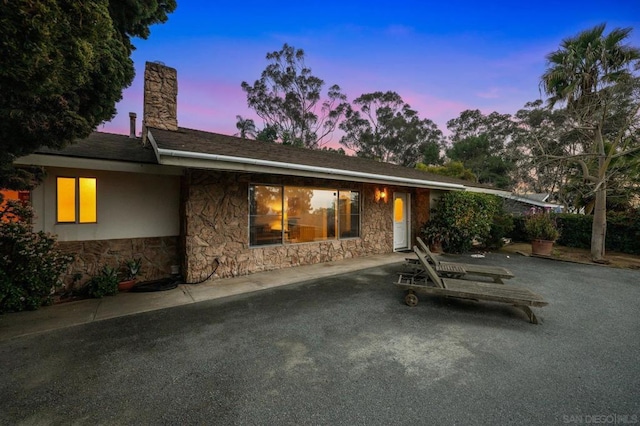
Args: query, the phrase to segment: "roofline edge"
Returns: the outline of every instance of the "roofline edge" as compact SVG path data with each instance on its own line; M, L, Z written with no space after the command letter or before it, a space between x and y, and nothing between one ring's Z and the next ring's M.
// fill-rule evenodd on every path
M214 154L158 148L157 150L159 158L163 156L169 157L226 162L240 164L244 164L284 169L335 175L349 177L355 177L380 180L388 182L409 184L432 187L436 189L465 190L466 186L459 184L455 184L425 180L406 178L368 173L313 166L272 161Z

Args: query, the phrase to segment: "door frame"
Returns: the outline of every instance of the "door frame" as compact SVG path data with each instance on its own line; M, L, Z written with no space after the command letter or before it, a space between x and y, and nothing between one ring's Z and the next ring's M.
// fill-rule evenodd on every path
M394 192L393 199L393 212L392 216L393 230L393 252L407 250L411 248L411 194L408 192ZM396 247L396 237L395 214L395 201L398 197L399 194L404 200L405 220L405 226L404 232L406 233L405 237L407 243L405 247Z

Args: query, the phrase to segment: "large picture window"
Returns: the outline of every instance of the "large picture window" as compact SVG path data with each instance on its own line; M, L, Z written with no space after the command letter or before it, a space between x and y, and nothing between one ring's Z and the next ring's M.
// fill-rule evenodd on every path
M336 189L323 189L306 187L253 185L250 188L250 242L251 246L284 243L289 244L360 237L360 196L358 191L340 191Z
M72 177L58 177L56 182L57 190L56 218L58 223L97 223L97 185L96 178L90 178L82 177L78 178Z
M251 185L250 190L250 245L258 245L277 244L282 242L283 231L282 224L282 206L283 200L281 187Z

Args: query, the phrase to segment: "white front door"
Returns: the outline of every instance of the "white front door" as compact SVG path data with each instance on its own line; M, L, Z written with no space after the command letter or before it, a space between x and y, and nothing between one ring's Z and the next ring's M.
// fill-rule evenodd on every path
M409 204L410 198L408 193L394 193L393 217L394 225L394 250L402 250L409 249Z

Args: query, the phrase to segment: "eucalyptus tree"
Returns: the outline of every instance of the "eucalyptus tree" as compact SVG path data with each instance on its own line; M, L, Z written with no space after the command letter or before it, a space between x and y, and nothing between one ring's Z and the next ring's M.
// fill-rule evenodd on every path
M574 164L566 160L560 160L550 161L546 156L547 154L559 156L566 152L576 153L579 149L576 139L568 129L568 118L565 109L558 108L554 109L545 108L542 99L527 103L514 116L518 131L514 133L510 148L511 156L515 161L514 177L525 190L536 192L545 192L553 194L557 201L563 203L568 212L569 207L575 205L574 197L567 192L567 183L577 171Z
M591 255L594 261L603 261L605 254L607 185L612 173L612 166L618 158L637 155L640 145L635 129L638 123L638 114L640 107L640 93L638 71L640 60L640 49L624 44L631 32L631 28L617 28L605 35L605 24L601 24L562 41L560 48L547 56L547 68L541 79L541 86L549 97L548 106L564 105L571 120L572 130L578 136L582 151L577 153L565 152L560 156L549 154L547 158L573 161L579 166L584 180L594 194L594 208L591 244Z
M267 54L266 59L270 62L253 85L243 81L241 87L246 92L248 104L265 123L265 127L277 132L277 142L310 148L319 148L328 142L346 108L346 98L338 85L333 85L328 88L325 99L322 99L323 80L313 75L311 69L305 65L305 52L301 49L297 49L285 43L280 51L275 51Z
M0 110L0 187L19 189L33 184L33 176L13 168L12 162L18 157L29 154L41 146L61 148L77 139L87 137L101 122L111 119L115 114L115 104L122 98L122 90L130 85L134 77L134 67L130 56L134 48L131 38L136 37L147 39L150 25L165 22L176 7L176 1L108 0L81 2L72 0L26 1L3 1L0 17Z
M378 91L361 95L352 102L356 108L350 105L346 109L345 118L339 127L345 133L341 138L340 143L347 148L355 151L358 156L375 159L379 161L390 162L410 167L413 167L427 156L426 163L439 163L439 152L443 144L444 136L435 123L428 119L420 119L418 112L403 101L400 95L392 91L382 92Z
M446 152L447 156L450 160L462 162L466 168L471 169L481 183L490 184L503 189L508 189L514 184L511 174L515 168L514 159L510 154L509 147L517 130L516 124L510 115L493 112L488 115L484 115L478 110L464 110L459 117L448 121L447 126L451 133L449 139L450 145Z

